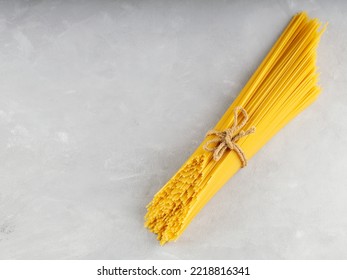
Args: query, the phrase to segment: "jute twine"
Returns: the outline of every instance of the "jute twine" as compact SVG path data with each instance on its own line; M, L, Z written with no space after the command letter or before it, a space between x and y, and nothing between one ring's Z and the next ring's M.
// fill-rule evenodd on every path
M234 109L234 123L231 128L229 128L223 131L213 130L209 130L206 135L207 136L215 135L216 137L206 142L204 146L204 150L208 152L213 152L213 158L215 161L219 161L227 149L234 150L237 154L241 162L243 167L247 166L247 159L243 151L240 147L236 142L243 137L244 137L255 132L256 128L253 126L246 131L241 130L240 132L236 134L237 131L243 128L246 124L249 118L247 113L245 109L239 106ZM238 113L241 112L244 118L240 124L238 124ZM218 144L213 147L208 147L214 143Z

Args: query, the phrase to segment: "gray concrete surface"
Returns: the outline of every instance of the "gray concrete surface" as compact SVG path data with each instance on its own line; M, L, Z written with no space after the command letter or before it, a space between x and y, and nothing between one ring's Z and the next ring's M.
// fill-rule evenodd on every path
M347 1L193 1L0 1L0 259L304 259L347 259L347 78ZM160 248L154 236L142 227L146 205L202 140L207 129L213 126L236 96L293 15L301 9L329 24L318 51L318 63L323 93L316 103L291 123L254 157L247 168L231 179L196 218L178 242Z

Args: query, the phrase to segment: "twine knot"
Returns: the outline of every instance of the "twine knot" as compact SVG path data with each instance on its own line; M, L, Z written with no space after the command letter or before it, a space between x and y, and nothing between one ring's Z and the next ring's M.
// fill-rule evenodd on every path
M237 135L236 132L244 127L248 120L248 115L245 109L239 106L234 109L234 123L231 128L229 128L223 131L213 130L209 130L206 135L207 136L215 135L216 137L211 140L207 141L203 148L208 152L213 152L213 159L218 162L222 156L227 149L234 150L237 154L241 161L243 167L247 166L247 160L245 155L243 151L237 143L236 143L239 139L255 132L256 128L253 126L246 131L241 130ZM240 124L238 124L238 113L241 112L244 118ZM214 147L209 147L211 143L218 143L218 145Z

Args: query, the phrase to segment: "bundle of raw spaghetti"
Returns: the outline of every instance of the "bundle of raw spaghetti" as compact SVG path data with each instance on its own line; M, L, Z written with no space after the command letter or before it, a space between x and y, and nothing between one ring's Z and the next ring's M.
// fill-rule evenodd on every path
M315 100L320 92L320 88L317 85L317 76L315 63L317 45L325 27L320 30L321 24L317 19L311 19L304 13L295 15L285 30L241 92L214 128L206 134L206 138L188 160L157 194L147 207L148 211L145 217L145 226L157 235L161 244L177 239L182 233L194 217L222 186L242 167L247 166L247 161L285 125Z

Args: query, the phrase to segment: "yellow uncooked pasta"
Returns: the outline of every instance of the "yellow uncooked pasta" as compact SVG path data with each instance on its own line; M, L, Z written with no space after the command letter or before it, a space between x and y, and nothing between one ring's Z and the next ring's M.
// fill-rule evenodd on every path
M321 23L316 19L311 19L304 12L295 15L285 30L241 92L214 128L214 131L210 131L202 143L178 171L159 191L147 207L148 212L145 217L145 226L156 235L161 244L175 240L180 236L192 220L202 208L213 196L246 162L284 126L315 100L320 92L317 82L318 77L315 64L317 46L325 27L321 28Z

